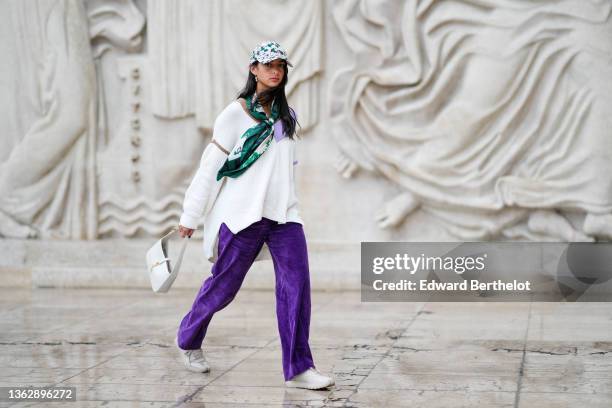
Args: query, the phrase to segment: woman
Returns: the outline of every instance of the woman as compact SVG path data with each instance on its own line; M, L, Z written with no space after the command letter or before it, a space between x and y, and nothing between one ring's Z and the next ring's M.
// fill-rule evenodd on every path
M295 147L293 138L296 128L296 115L288 106L285 93L289 61L286 53L277 42L270 41L261 44L252 51L247 82L237 99L228 105L215 120L212 140L203 153L199 168L186 193L179 228L181 237L191 237L202 215L206 214L204 224L204 250L207 258L214 263L211 276L205 280L189 312L181 321L176 342L189 370L201 372L210 371L201 348L211 317L230 303L238 291L249 268L256 259L263 259L266 254L262 249L265 243L273 261L276 280L276 311L282 348L283 368L286 386L313 389L324 388L334 384L333 378L320 374L315 368L308 342L310 315L310 288L307 249L294 186Z

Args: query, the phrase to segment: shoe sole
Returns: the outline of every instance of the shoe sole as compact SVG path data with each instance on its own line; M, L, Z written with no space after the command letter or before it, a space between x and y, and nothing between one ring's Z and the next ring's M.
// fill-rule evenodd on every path
M326 388L333 386L336 383L333 381L326 385L319 386L311 385L313 386L304 385L306 384L295 383L291 381L286 381L286 386L290 388L301 388L305 389L314 390Z
M184 363L185 368L190 371L193 372L202 373L206 373L210 371L210 369L209 367L205 369L200 369L194 368L185 364Z

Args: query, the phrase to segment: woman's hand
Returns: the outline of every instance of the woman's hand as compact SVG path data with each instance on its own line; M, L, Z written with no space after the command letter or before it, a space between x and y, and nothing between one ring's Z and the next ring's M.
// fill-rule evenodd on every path
M191 238L192 235L194 231L194 229L191 229L183 226L179 224L179 233L182 238L186 237Z

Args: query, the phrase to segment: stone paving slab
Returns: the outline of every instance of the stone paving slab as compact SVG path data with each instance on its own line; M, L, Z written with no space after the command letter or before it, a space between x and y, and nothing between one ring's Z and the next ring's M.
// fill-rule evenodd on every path
M193 373L185 370L172 342L181 318L188 311L198 289L176 289L163 296L140 290L0 289L0 386L77 386L78 401L69 407L400 407L611 407L612 399L612 303L361 303L359 292L312 292L311 347L317 369L335 375L336 386L318 391L289 389L284 386L273 291L242 290L230 305L214 317L203 346L212 370L208 374ZM0 406L29 407L61 406L56 404L0 402Z

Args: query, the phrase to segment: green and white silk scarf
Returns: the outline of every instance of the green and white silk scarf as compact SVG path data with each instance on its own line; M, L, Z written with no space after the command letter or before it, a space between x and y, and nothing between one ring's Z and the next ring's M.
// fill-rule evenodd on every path
M256 94L251 98L246 98L246 105L247 109L253 118L260 121L258 124L250 128L240 137L221 168L218 172L216 177L217 181L226 176L234 178L238 177L248 169L268 148L273 138L273 127L275 122L279 116L279 107L272 102L271 109L271 116L268 118L263 108L257 99Z

